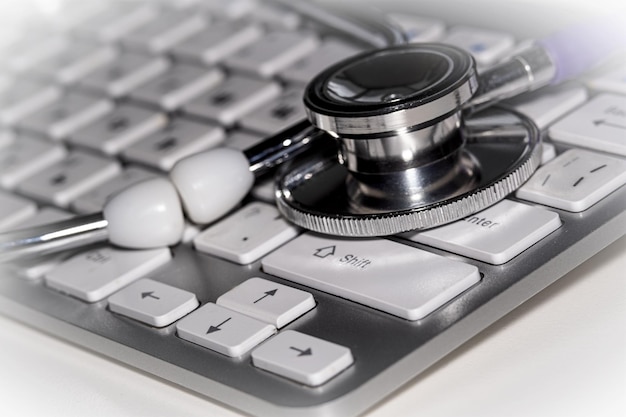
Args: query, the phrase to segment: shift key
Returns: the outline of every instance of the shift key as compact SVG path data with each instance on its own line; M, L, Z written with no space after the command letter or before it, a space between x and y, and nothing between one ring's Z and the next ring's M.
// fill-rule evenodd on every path
M262 264L265 272L387 312L408 320L419 320L453 299L478 282L481 278L477 267L395 242L379 239L362 239L330 238L308 233L300 236L263 259Z

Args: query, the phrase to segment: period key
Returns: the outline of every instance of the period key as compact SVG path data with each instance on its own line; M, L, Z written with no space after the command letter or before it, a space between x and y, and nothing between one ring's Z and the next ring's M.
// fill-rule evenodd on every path
M412 247L386 240L334 238L308 233L293 240L263 259L262 264L265 272L363 304L409 320L419 320L437 309L480 281L480 274L477 267Z

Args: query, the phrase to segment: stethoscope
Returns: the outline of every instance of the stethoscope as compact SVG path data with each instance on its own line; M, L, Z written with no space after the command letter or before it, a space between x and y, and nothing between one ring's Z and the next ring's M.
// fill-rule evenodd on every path
M194 155L178 163L167 178L149 179L114 196L100 213L37 228L9 233L0 237L0 261L72 248L108 239L113 244L128 248L146 248L176 245L180 240L185 226L184 217L197 224L210 224L237 206L248 193L257 178L278 167L275 190L277 207L287 220L306 229L332 235L356 237L381 236L434 227L466 217L499 202L526 181L540 164L541 135L532 120L504 107L489 107L494 102L568 78L590 67L622 44L611 25L594 25L559 33L527 48L494 67L478 73L472 55L458 48L441 44L406 44L401 32L383 20L359 18L358 25L306 3L293 2L298 11L377 47L331 66L313 79L306 89L303 101L309 118L243 152L222 148ZM586 37L602 39L601 43L587 41L587 48L572 50L567 47L582 31ZM598 57L581 63L574 55Z

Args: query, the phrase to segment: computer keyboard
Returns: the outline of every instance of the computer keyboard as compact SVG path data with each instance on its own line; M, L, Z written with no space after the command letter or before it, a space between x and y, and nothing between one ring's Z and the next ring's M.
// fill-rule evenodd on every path
M305 232L283 220L273 203L272 176L260 180L245 201L224 218L206 227L187 223L183 243L170 248L130 251L104 244L0 266L0 310L5 315L252 415L356 415L364 412L474 336L624 234L626 193L625 84L626 65L618 62L573 81L510 100L504 104L529 116L544 132L543 166L518 192L486 210L441 228L378 239L345 239ZM9 25L0 39L3 66L0 75L0 232L100 211L110 195L144 179L165 175L180 159L219 146L244 149L304 118L301 96L307 81L325 66L368 47L285 6L249 0L179 2L67 3L65 11L52 19L29 14L24 23L28 36ZM524 44L532 33L456 15L400 2L379 5L404 28L412 42L441 41L461 46L474 54L480 72Z

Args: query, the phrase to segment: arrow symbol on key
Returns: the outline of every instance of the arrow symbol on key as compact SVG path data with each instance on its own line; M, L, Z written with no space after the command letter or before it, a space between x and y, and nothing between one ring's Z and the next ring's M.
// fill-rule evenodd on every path
M231 317L228 318L216 326L210 326L206 333L207 334L213 333L221 330L221 328L220 327L233 318Z
M142 299L144 299L148 297L151 298L158 300L160 300L160 298L156 296L152 295L154 294L154 291L149 291L151 292L143 292L141 295Z
M314 256L322 258L335 254L336 246L334 245L330 246L316 249L314 255Z
M626 126L614 123L611 123L604 120L597 120L593 122L595 126L604 125L612 127L626 130Z
M277 290L278 289L273 289L275 290L267 291L263 294L266 294L255 301L252 303L256 303L260 301L269 296L273 296L276 294Z
M294 347L290 347L290 349L298 352L298 357L304 356L308 356L312 355L312 349L310 348L306 348L308 349L304 350Z

